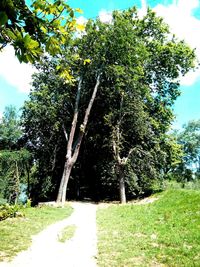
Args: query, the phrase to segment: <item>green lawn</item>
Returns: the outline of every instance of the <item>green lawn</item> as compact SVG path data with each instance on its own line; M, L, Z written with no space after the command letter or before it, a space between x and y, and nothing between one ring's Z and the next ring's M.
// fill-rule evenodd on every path
M184 266L188 267L195 266L200 266L200 192L191 190L170 190L159 195L159 199L152 204L140 205L111 206L104 209L99 209L97 214L98 234L99 241L98 246L99 251L98 260L99 266L111 267L146 266L178 266L176 267Z
M24 218L11 218L0 222L0 261L13 259L11 258L16 255L19 251L27 249L31 244L31 236L37 234L47 226L55 222L63 219L69 216L72 212L72 208L68 206L69 207L61 208L46 207L36 208L27 208L24 210L25 216Z

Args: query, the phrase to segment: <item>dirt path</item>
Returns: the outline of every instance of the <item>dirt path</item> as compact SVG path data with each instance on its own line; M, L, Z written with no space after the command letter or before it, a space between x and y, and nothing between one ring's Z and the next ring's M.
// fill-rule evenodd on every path
M97 251L96 224L96 205L88 203L72 203L74 210L73 214L68 218L50 226L40 233L33 238L32 246L26 251L21 252L16 256L12 262L8 263L0 263L0 267L38 267L42 266L47 267L53 267L57 266L62 267L93 267L97 266L95 258ZM58 242L58 234L66 225L76 225L76 231L74 237L70 240L63 243Z

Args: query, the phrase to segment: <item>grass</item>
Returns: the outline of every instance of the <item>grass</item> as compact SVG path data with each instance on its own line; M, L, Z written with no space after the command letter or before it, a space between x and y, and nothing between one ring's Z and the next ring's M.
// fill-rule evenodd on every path
M68 225L70 226L66 226L61 232L58 237L58 241L63 243L70 239L74 236L76 230L76 226L74 225Z
M46 227L51 224L57 221L64 219L72 213L72 208L68 206L69 207L63 208L44 207L38 208L26 208L24 211L26 217L20 218L14 218L5 220L0 222L0 261L10 260L19 252L28 248L31 244L31 236L37 234Z
M115 266L119 267L126 266L143 266L171 266L183 267L200 266L200 192L192 190L170 190L160 194L158 200L151 204L143 205L137 205L112 206L105 209L100 209L97 214L98 234L98 248L99 252L98 259L99 266Z

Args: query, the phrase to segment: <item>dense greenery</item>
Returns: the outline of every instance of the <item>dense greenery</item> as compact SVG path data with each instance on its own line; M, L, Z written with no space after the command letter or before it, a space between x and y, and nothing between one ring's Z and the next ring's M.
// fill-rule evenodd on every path
M23 216L23 213L20 212L20 206L16 205L13 205L11 206L7 204L2 204L4 205L0 205L0 221L4 220L8 218L17 217L18 215Z
M84 196L86 190L88 196L96 199L105 197L116 198L118 194L118 184L126 186L126 190L129 196L147 193L150 189L153 179L160 179L165 171L178 161L179 148L166 134L173 119L172 107L179 94L179 76L184 74L194 66L194 53L183 41L179 41L169 33L168 26L150 10L144 18L140 19L137 15L137 10L134 8L127 11L113 13L113 24L106 24L98 21L89 21L81 38L76 38L70 42L71 48L66 51L63 61L67 62L73 74L74 79L72 84L67 84L57 76L57 59L46 60L39 66L39 73L34 76L33 89L30 95L30 100L25 103L23 115L23 123L30 150L34 153L36 173L32 188L32 193L35 198L55 198L64 168L67 143L66 137L70 131L72 120L74 125L74 104L77 98L75 94L81 93L78 105L78 118L76 130L73 136L73 144L71 152L72 156L82 135L85 134L80 152L80 156L72 173L73 179L69 179L68 196ZM100 73L100 86L89 118L88 127L82 123L86 109L99 73ZM168 151L172 152L170 157Z
M98 238L99 242L98 249L99 252L98 261L99 266L118 266L116 267L126 266L198 266L200 258L199 252L200 246L200 241L199 224L200 216L199 212L200 206L200 195L199 191L188 190L171 190L158 195L158 200L151 204L141 205L130 204L123 206L112 205L98 210L97 218L99 234Z
M176 133L177 142L182 146L184 154L181 162L176 169L176 170L175 174L178 180L187 181L193 180L195 178L199 179L200 175L200 120L196 120L198 121L190 121L186 124L183 126L183 130Z
M114 11L112 23L103 23L99 20L89 20L82 35L77 34L67 40L67 47L61 42L59 47L52 49L52 58L46 55L36 65L38 72L33 78L32 90L29 97L24 106L21 127L16 116L16 111L12 108L7 109L0 124L0 195L10 202L18 202L21 185L27 184L27 196L32 198L34 203L43 200L55 199L64 201L67 189L67 197L89 197L96 200L108 198L113 199L120 198L120 202L125 202L127 198L151 193L154 180L161 180L170 175L183 161L182 145L176 143L176 138L167 134L174 117L172 107L179 94L179 80L181 75L185 75L190 69L194 68L195 58L194 52L182 41L177 40L169 31L168 26L150 9L143 18L138 18L137 9L133 8L122 12ZM47 27L52 20L51 16L46 16L52 12L59 20L55 27L61 27L69 26L70 20L62 25L61 4L64 12L73 12L63 1L57 1L52 4L34 1L30 8L20 1L20 6L16 5L14 19L10 18L2 24L3 29L11 28L18 31L23 31L25 37L28 30L26 23L28 13L36 17L34 26L42 25ZM61 36L52 29L40 36L35 28L32 34L28 33L33 39L40 43L40 38L54 38L58 41ZM43 14L41 19L36 16L40 10ZM26 20L23 24L18 23L19 18ZM65 79L69 74L70 69L70 81ZM69 14L72 20L74 14Z
M75 10L70 7L65 1L61 0L57 1L35 0L28 4L28 1L20 0L2 0L0 3L0 49L1 51L8 43L14 47L16 55L20 61L33 63L39 60L42 54L45 52L55 55L61 52L63 46L65 46L70 38L70 35L78 26L74 15L76 11L80 12L81 10L77 9Z
M7 200L10 203L15 203L19 200L20 194L25 188L29 191L29 182L30 170L32 161L30 152L24 147L23 136L22 130L20 126L20 121L17 115L16 109L12 106L8 106L5 110L2 120L0 124L0 198Z

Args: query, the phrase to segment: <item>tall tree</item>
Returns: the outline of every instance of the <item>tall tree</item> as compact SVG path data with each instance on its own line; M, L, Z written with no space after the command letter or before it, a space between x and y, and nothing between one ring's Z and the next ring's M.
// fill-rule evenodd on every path
M161 145L164 135L169 128L173 118L172 106L175 100L180 93L178 88L179 84L178 80L180 73L185 74L188 70L194 66L194 53L184 42L176 40L174 36L169 33L168 26L153 12L149 10L147 14L143 19L139 19L135 9L131 9L123 12L114 12L112 26L108 26L104 36L112 41L112 43L106 43L110 54L106 59L106 65L109 69L107 85L112 93L112 98L110 104L110 112L105 116L107 124L111 127L111 140L114 158L116 162L116 171L119 181L120 199L122 203L126 202L125 185L125 170L128 163L133 169L133 173L137 174L134 164L134 157L138 159L138 157L148 158L146 166L143 170L150 177L157 174L153 170L159 170L158 165L158 154L162 154L161 149ZM137 180L141 180L142 175L147 176L143 172Z
M179 42L169 33L167 25L151 11L142 19L138 17L136 8L134 8L127 11L113 13L113 20L111 24L106 24L99 21L89 21L86 26L85 33L79 38L74 38L71 47L62 59L65 64L69 64L74 77L73 84L66 84L60 79L60 85L53 82L58 79L56 75L56 59L54 68L46 66L46 70L39 74L43 79L41 84L37 82L36 86L37 90L32 92L31 96L37 95L34 102L28 102L29 109L24 111L25 118L30 116L33 110L35 114L40 113L39 117L35 116L35 122L44 123L44 119L50 129L45 136L54 131L52 126L58 121L57 127L61 133L63 127L63 134L66 138L66 153L64 170L57 201L65 201L67 185L71 170L77 159L84 134L87 134L87 142L99 148L99 154L103 151L107 153L102 160L101 164L109 160L113 162L118 179L121 195L121 202L125 202L125 185L129 182L128 178L131 174L143 188L151 178L157 176L160 169L159 162L159 155L161 155L161 142L173 119L172 106L179 92L177 79L180 73L185 74L193 65L195 56L193 51L183 42ZM50 126L51 119L48 115L52 107L58 110L55 104L55 90L62 87L70 97L62 98L63 104L53 117L53 122ZM42 141L44 130L39 139L35 139L36 146ZM34 127L29 127L27 123L27 128L31 132ZM92 152L86 143L88 153ZM75 89L76 97L72 96ZM41 142L41 148L46 143ZM86 155L84 161L89 161ZM95 98L95 105L91 108ZM100 142L101 146L94 142ZM68 113L62 112L67 109ZM97 131L98 125L101 129ZM52 90L53 85L57 86ZM96 135L91 136L92 132ZM98 86L99 90L96 96ZM90 120L87 119L90 114Z

